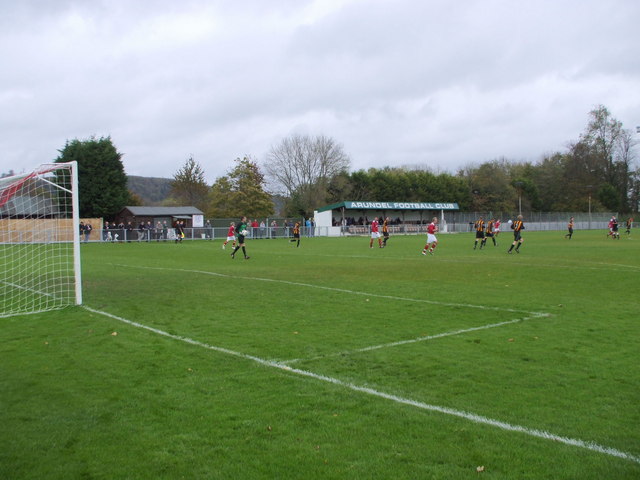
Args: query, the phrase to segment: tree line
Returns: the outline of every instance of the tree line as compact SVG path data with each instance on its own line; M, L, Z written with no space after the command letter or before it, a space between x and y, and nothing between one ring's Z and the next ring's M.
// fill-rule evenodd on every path
M270 149L261 165L250 156L236 158L227 172L208 186L203 166L190 156L173 176L169 196L163 205L190 205L200 209L210 218L249 217L286 216L311 216L319 207L348 200L358 201L457 202L462 211L570 211L616 211L622 213L637 212L640 200L640 174L634 154L635 141L632 133L613 117L606 107L599 105L590 112L586 128L577 140L569 143L566 151L544 155L538 162L519 162L501 158L478 164L470 164L454 173L435 173L428 167L389 167L350 171L350 159L341 144L326 136L291 135ZM92 138L86 141L73 140L65 145L56 161L77 160L79 165L80 216L112 218L123 206L140 204L140 200L128 190L120 154L109 138Z

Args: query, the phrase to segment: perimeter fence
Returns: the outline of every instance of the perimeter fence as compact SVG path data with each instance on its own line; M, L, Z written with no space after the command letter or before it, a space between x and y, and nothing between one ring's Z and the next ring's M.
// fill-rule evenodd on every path
M614 216L618 217L618 213L608 212L589 213L581 212L528 212L523 214L526 230L531 231L566 230L570 218L574 217L574 230L590 230L607 229L610 219ZM453 212L445 214L445 224L441 227L441 231L454 232L460 233L473 231L473 225L478 218L482 216L484 220L497 219L501 221L501 230L508 230L508 220L516 220L518 213L511 212ZM618 219L621 227L626 219Z
M563 212L559 213L529 212L523 214L526 231L561 231L566 229L570 217L574 217L574 230L606 230L611 217L618 214L610 212L587 213L581 212ZM83 241L126 242L154 242L179 241L173 228L166 229L153 228L146 230L128 230L122 229L94 230L88 238L83 237ZM486 221L490 219L500 219L502 232L509 230L508 220L515 220L518 214L511 212L446 212L439 226L441 233L464 233L473 231L474 222L481 216ZM365 218L363 224L340 226L307 226L301 220L300 237L357 236L370 234L369 220ZM249 227L247 239L254 240L269 240L293 237L293 222L286 222L286 219L266 219L263 226ZM238 219L210 219L205 227L185 228L183 240L226 240L229 225L232 221L238 223ZM426 232L427 221L419 222L391 223L389 228L391 235L411 235L422 234ZM619 220L620 230L624 229L625 218Z

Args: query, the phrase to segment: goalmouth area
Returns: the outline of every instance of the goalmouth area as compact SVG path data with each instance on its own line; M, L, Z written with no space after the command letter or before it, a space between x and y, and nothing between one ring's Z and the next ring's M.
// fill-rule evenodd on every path
M82 293L78 223L77 166L75 162L42 165L30 172L0 179L0 316L44 311L82 303Z

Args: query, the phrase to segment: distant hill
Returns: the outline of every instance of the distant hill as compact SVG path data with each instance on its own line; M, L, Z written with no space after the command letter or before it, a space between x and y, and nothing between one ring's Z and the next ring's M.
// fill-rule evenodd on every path
M128 175L127 178L128 179L127 184L128 189L142 198L145 206L154 206L161 205L169 196L171 188L172 179L165 178L149 177L136 176Z

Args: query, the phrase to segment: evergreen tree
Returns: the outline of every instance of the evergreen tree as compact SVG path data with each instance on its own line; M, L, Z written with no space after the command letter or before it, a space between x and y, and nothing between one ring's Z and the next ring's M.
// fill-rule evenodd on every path
M102 137L98 139L92 137L88 140L82 141L75 139L66 143L55 162L65 162L76 161L78 165L79 213L81 217L103 217L111 220L124 206L130 203L130 195L127 186L127 179L121 159L122 155L116 149L110 137Z
M202 210L206 209L209 191L209 188L205 181L204 172L200 164L190 157L174 176L171 186L171 195L173 203L184 206L194 206Z

